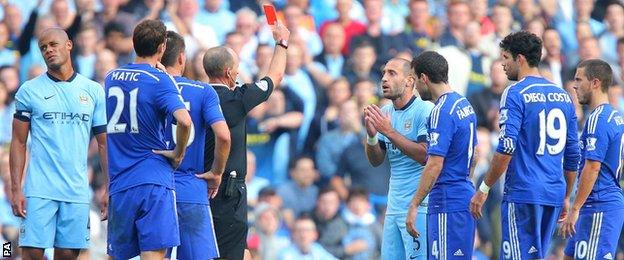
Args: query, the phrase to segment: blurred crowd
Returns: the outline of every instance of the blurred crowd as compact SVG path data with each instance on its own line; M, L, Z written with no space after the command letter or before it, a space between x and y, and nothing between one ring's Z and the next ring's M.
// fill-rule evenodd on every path
M612 105L624 111L624 99L621 86L624 79L624 2L614 0L288 0L0 0L0 176L0 219L2 240L16 242L19 231L20 220L11 215L8 156L15 93L22 83L45 72L45 64L38 49L37 37L43 29L54 26L65 28L74 43L72 54L73 65L79 73L101 83L109 70L133 61L132 30L143 19L162 19L169 29L179 33L185 38L188 61L185 76L197 80L208 81L201 64L206 48L222 45L232 48L241 58L237 82L251 82L267 72L274 44L261 7L265 3L272 3L278 10L278 19L292 31L284 80L267 101L252 111L247 119L248 163L247 177L250 225L249 248L258 259L290 259L297 249L306 249L343 259L378 259L390 170L387 162L376 168L369 164L364 153L365 131L362 125L363 106L373 103L383 105L389 102L380 96L381 66L391 57L411 58L424 50L436 50L449 61L449 84L459 93L468 97L478 117L477 168L473 177L476 184L481 181L498 140L497 116L501 94L509 83L498 59L500 40L510 32L528 30L541 37L544 43L541 73L576 97L571 86L578 61L599 57L610 63L615 73L615 85L609 89ZM496 183L485 208L485 217L479 221L475 246L475 259L486 259L498 256L500 240L500 201L502 197L501 183ZM94 200L91 220L92 244L90 256L98 260L105 255L105 223L99 223L97 204ZM97 158L97 148L89 149L90 166L88 172L95 200L103 190L103 178ZM548 258L559 259L562 255L563 239L557 238ZM578 105L579 124L583 125L585 110ZM621 249L617 259L624 259Z

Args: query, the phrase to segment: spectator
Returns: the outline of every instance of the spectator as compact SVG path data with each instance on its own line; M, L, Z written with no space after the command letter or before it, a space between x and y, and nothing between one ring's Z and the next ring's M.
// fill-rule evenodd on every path
M334 79L340 78L345 66L345 56L342 55L341 51L346 44L346 36L344 28L338 23L332 23L325 26L322 36L323 48L322 53L314 57L314 61L322 65L324 70Z
M259 241L259 246L258 251L259 259L277 259L277 258L282 250L290 245L290 240L285 236L279 234L278 231L281 223L279 211L270 205L265 203L261 203L257 207L255 211L256 218L255 223L255 233L251 236L252 238L256 237Z
M19 57L17 52L14 50L9 48L8 44L10 39L9 31L8 27L4 22L0 22L0 66L9 65L13 65L17 63Z
M96 29L98 33L98 39L105 37L105 29L106 25L112 22L125 25L122 31L124 35L128 36L132 35L132 30L138 22L132 15L126 12L118 10L122 1L118 0L102 0L102 9L94 15L93 20L93 25ZM125 49L131 49L131 46L126 46ZM130 42L125 44L128 45L132 43Z
M303 102L303 121L299 130L295 145L297 153L311 153L311 147L305 147L313 118L317 108L317 101L319 97L318 91L308 73L302 69L303 57L303 49L299 46L295 45L291 45L288 50L286 70L283 82L284 89L291 89Z
M316 206L313 214L313 218L316 225L319 236L318 241L324 248L334 256L339 258L343 258L354 249L358 248L345 248L342 243L342 238L348 233L348 228L346 223L339 213L340 203L340 199L337 192L333 189L327 187L320 190L318 197L316 201Z
M594 9L594 0L575 0L574 3L575 17L566 17L562 14L560 14L558 19L555 19L554 24L555 29L559 32L561 40L562 52L567 56L572 56L577 52L579 43L576 36L576 32L578 24L587 24L590 30L591 35L587 35L584 37L596 37L602 34L605 29L605 25L591 17L592 10ZM574 65L577 62L572 61Z
M473 21L466 24L464 35L464 46L470 58L471 70L468 79L466 90L466 97L481 91L486 88L487 80L491 62L490 58L484 50L491 47L483 44L481 40L481 25L477 22ZM453 86L456 88L462 86Z
M295 216L297 216L305 212L309 212L313 209L318 193L318 188L312 184L319 177L313 159L309 157L302 156L292 160L289 167L291 178L291 180L279 186L277 192L284 201L284 208L292 210Z
M497 60L492 63L490 69L490 87L474 94L468 98L474 109L477 119L478 127L484 127L491 131L498 131L498 120L497 120L501 96L508 83L507 77L505 74L501 61Z
M116 54L117 58L117 63L121 65L127 64L133 61L135 55L134 52L131 35L126 34L125 25L115 21L106 24L104 28L104 36L105 48L112 50Z
M383 0L364 0L365 15L368 23L366 31L361 35L353 38L350 46L351 48L360 46L360 43L365 42L369 42L373 47L376 54L375 65L376 68L382 66L385 61L397 54L402 47L399 36L394 35L390 35L383 31L382 25L383 15L382 17ZM355 52L353 48L351 52Z
M23 25L22 21L23 19L22 14L19 8L12 4L8 4L8 1L6 1L1 5L4 9L4 18L1 22L5 23L8 28L9 34L9 42L13 43L11 44L13 49L17 49L17 43L20 36L22 32L22 25Z
M624 5L620 2L616 1L612 1L607 7L605 17L605 22L607 26L607 31L601 35L599 40L602 53L602 57L612 66L617 64L616 43L618 39L624 37Z
M95 66L94 77L93 79L102 85L104 83L105 77L110 71L118 67L117 59L116 54L108 49L103 49L99 51L98 50L97 54Z
M68 0L53 0L50 8L50 12L56 23L56 24L62 28L69 28L74 21L76 17L76 13L70 10Z
M351 56L343 72L343 76L346 77L350 85L352 85L360 79L369 79L375 82L375 86L379 85L381 78L379 67L374 67L377 59L377 53L373 45L369 42L361 42L355 47Z
M316 156L316 160L321 177L321 183L328 183L336 173L337 166L340 162L341 156L345 148L354 141L361 140L364 135L361 122L362 118L359 112L357 105L355 101L351 100L341 103L338 118L339 124L339 128L324 133L318 141L318 146Z
M349 82L344 78L339 78L331 83L327 90L328 101L328 105L319 105L308 134L307 143L315 146L315 151L317 147L315 144L317 144L320 137L330 131L338 128L340 123L339 118L341 107L349 98L351 94Z
M289 89L276 89L269 97L269 99L250 112L246 122L247 128L247 137L249 149L255 153L257 160L257 175L268 180L273 185L278 185L282 183L287 179L288 163L290 156L293 152L290 148L290 133L295 131L301 125L303 118L303 102Z
M503 4L500 3L495 5L492 9L491 19L495 26L494 32L488 37L484 40L493 42L497 46L503 38L514 31L514 22L512 14L511 8ZM498 57L499 53L498 47L490 53L493 58Z
M345 34L345 44L342 49L342 54L345 55L349 54L350 46L353 37L358 36L364 34L366 30L366 26L358 21L352 19L350 12L355 4L352 0L336 0L336 10L338 14L338 18L333 21L324 23L320 28L319 31L321 35L324 35L326 29L329 24L336 23L340 24L344 28Z
M409 0L409 15L407 18L409 27L400 36L407 49L411 51L412 55L417 55L423 51L431 47L435 28L434 27L436 20L429 15L429 5L427 0Z
M363 111L364 107L371 104L375 104L378 102L378 98L375 94L376 89L375 82L368 79L359 79L354 83L353 88L353 96L357 103L359 111Z
M192 61L192 62L186 64L191 67L187 69L185 69L185 77L199 81L204 82L209 82L209 78L204 70L203 63L203 59L204 55L206 52L206 50L200 50L193 56Z
M579 43L579 50L578 52L579 56L579 60L581 61L589 59L600 58L601 56L601 48L597 39L593 37L589 37L587 38L581 39Z
M199 49L207 49L219 45L216 34L210 26L198 22L195 18L199 8L197 0L179 0L176 2L170 2L167 6L167 14L169 15L170 21L166 23L167 28L180 34L184 39L186 47L186 57L192 57Z
M305 16L304 12L299 6L292 4L288 4L285 8L283 12L285 20L285 24L293 34L292 39L293 42L301 41L305 44L306 48L310 55L315 56L320 54L323 48L323 45L319 36L315 31L307 28L302 25L302 21Z
M548 69L553 76L553 82L558 86L563 87L564 83L572 79L568 77L571 73L568 64L564 64L565 58L561 52L561 39L559 35L558 31L553 28L549 28L544 31L543 39L546 56L543 58L542 63L549 68Z
M249 68L253 67L254 61L253 57L258 46L261 42L257 34L259 27L257 21L258 17L253 11L247 8L239 9L236 14L235 27L235 31L239 33L242 37L242 47L239 54L240 59L240 66L241 72L247 73L251 70Z
M97 47L97 33L94 27L90 26L85 26L77 36L76 43L77 51L74 52L75 56L77 71L86 77L90 79L94 78L95 74L95 70L97 59L96 49Z
M353 189L349 192L349 196L347 200L347 207L343 212L342 216L345 220L348 226L348 231L342 240L344 245L348 248L359 247L358 250L352 250L348 255L347 259L374 259L379 257L380 246L381 242L381 226L375 222L376 218L371 212L372 208L366 190L360 188L358 189Z
M278 259L283 260L294 260L310 258L313 259L325 259L329 260L333 259L337 259L328 252L320 245L316 242L318 238L318 233L314 222L309 216L300 216L295 222L293 229L293 234L292 236L293 244L282 251Z
M448 25L445 30L442 34L439 39L439 43L441 47L452 45L458 47L462 47L464 40L464 33L466 29L467 23L471 20L470 13L470 6L466 2L460 1L449 1L447 9Z
M470 11L472 16L472 20L476 21L482 26L480 31L483 36L491 34L495 31L495 26L490 17L488 17L488 0L469 0Z
M270 185L269 180L258 176L256 176L256 157L252 152L248 150L246 154L247 154L247 174L245 180L247 187L247 196L248 204L251 208L256 207L257 203L258 197L260 190Z
M9 144L12 135L11 130L12 132L12 127L11 127L13 115L15 112L15 106L13 102L9 102L9 94L7 89L5 85L0 80L0 147Z
M233 31L235 28L236 21L235 23L236 18L234 14L226 8L223 8L223 0L204 0L204 8L200 10L195 19L200 23L206 25L210 26L216 34L218 42L224 42L225 37L227 33Z
M7 90L9 96L8 97L7 102L11 103L14 99L15 94L20 84L18 69L13 66L6 65L0 67L0 82L2 82Z

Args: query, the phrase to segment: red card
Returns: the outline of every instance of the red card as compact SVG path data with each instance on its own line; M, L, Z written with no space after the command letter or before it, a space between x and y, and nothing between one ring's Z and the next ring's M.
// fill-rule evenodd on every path
M277 21L277 17L275 8L273 5L265 4L264 6L263 4L264 11L269 25L275 25Z

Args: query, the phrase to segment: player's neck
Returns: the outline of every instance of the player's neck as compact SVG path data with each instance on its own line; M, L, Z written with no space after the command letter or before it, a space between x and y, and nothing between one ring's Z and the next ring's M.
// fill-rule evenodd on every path
M542 77L542 76L539 72L538 68L536 67L527 67L525 68L520 68L520 70L518 74L518 79L524 79L524 78L529 76Z
M406 93L400 97L392 101L393 104L395 109L401 109L405 107L412 98L415 95L411 92L407 92L409 93Z
M58 70L54 70L48 69L48 73L54 77L62 81L68 81L74 74L74 70L71 64L67 65L65 65L61 66Z
M597 93L599 94L594 94L594 96L590 102L589 106L589 110L592 111L599 106L604 104L608 104L608 97L606 93Z
M444 83L442 84L434 84L429 88L431 91L432 97L432 101L437 101L441 96L445 94L453 91L449 85Z
M153 67L156 67L157 62L158 64L159 59L154 55L155 56L143 57L136 57L134 63L137 64L148 64Z
M173 67L166 67L166 70L169 75L174 76L182 76L182 69L175 67L171 66Z

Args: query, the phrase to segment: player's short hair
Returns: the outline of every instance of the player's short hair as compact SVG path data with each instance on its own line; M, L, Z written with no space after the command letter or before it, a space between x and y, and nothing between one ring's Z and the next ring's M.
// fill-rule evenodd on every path
M508 52L512 55L513 59L516 59L518 55L522 55L526 58L527 62L530 67L537 67L541 59L542 49L542 41L539 37L532 33L527 31L520 31L515 33L510 34L501 41L499 45L501 49Z
M166 48L164 53L161 59L162 64L167 67L173 66L176 62L176 61L180 54L185 52L185 43L183 38L178 33L171 31L167 31L166 44Z
M349 194L346 201L347 201L347 203L357 198L361 198L367 201L369 200L369 192L364 188L360 187L356 187L351 189L350 188Z
M608 63L600 59L589 59L581 62L576 68L584 68L585 75L589 81L597 79L601 82L601 90L603 93L607 93L609 88L612 84L613 74L611 67Z
M203 60L204 69L206 73L209 78L217 78L225 76L225 70L234 66L234 60L232 56L225 47L220 46L208 49L204 55Z
M133 35L133 39L134 49L138 57L147 57L155 55L158 51L158 47L165 42L166 34L166 28L162 21L158 20L145 20L137 25L134 30Z
M448 83L448 62L443 56L436 52L432 51L425 51L413 59L411 63L411 66L417 78L421 74L427 75L429 79L432 83Z

